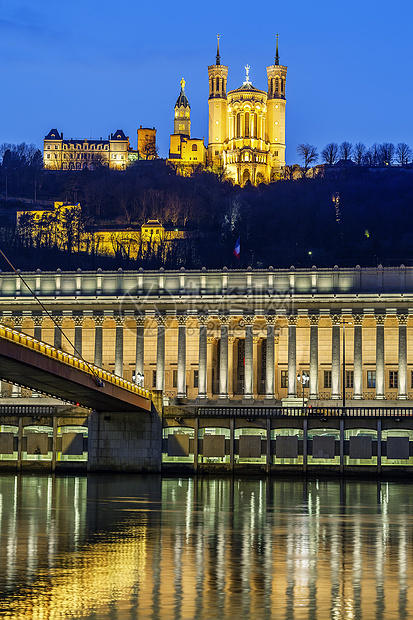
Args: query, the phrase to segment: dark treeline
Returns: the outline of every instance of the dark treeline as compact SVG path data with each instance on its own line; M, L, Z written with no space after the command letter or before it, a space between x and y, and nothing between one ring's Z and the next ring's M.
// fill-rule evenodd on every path
M187 231L187 238L171 241L166 252L150 254L136 262L120 254L112 258L28 247L12 226L2 229L1 244L20 269L81 269L150 268L222 268L269 267L354 266L358 264L362 266L413 264L413 233L410 221L413 201L413 175L408 168L391 167L378 173L361 166L344 169L333 177L279 181L268 185L237 187L206 171L187 178L178 176L160 160L151 162L138 162L121 173L104 168L96 170L47 172L38 167L34 176L19 174L19 191L12 186L10 164L7 172L2 164L0 172L1 192L4 197L5 177L8 173L9 195L32 196L36 184L37 199L50 199L81 203L85 229L90 230L104 226L125 228L139 226L149 219L158 218L164 226ZM238 261L233 254L235 243L241 237L241 257ZM3 216L9 203L3 198L1 205Z

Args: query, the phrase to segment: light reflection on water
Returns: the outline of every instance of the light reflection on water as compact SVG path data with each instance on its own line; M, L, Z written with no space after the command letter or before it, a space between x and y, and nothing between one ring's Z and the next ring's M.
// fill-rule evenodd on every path
M0 617L20 619L180 619L247 618L309 620L407 619L413 617L413 596L408 587L413 577L413 486L407 483L388 482L209 478L164 478L156 476L119 476L61 477L1 475L0 480Z

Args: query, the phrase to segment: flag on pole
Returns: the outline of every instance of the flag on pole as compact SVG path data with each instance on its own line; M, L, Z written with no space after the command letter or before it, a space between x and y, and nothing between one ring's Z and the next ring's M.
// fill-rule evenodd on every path
M235 245L235 247L233 253L238 260L240 257L240 237L239 237Z

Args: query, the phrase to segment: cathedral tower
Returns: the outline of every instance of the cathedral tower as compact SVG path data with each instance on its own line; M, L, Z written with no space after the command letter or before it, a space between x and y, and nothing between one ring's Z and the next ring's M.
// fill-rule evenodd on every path
M185 136L190 137L190 127L191 123L190 118L190 105L185 93L185 81L182 77L180 84L181 84L181 89L180 94L176 102L174 109L174 134L176 135L180 134Z
M271 156L272 160L271 165L272 170L276 173L282 170L285 166L285 118L286 96L286 85L287 67L279 64L278 41L278 33L277 35L275 61L273 65L267 67L267 78L268 82L267 101L267 115L266 124L267 134L266 138L269 143Z
M209 127L208 156L209 164L217 166L222 165L222 155L225 141L227 137L227 97L226 92L227 84L228 66L221 65L219 43L220 34L218 35L216 60L215 64L208 67L209 89Z

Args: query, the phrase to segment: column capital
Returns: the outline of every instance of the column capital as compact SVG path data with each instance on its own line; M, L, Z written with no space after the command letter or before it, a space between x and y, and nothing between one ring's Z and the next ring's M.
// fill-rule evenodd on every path
M60 316L53 316L53 322L60 327L62 326L63 320L63 316L59 315Z
M93 318L96 326L102 327L105 320L105 317L102 315L94 315Z
M352 316L354 324L355 325L362 325L363 323L364 318L364 314L353 314Z
M384 325L386 317L386 315L384 314L375 314L375 318L377 326L378 325Z
M408 315L406 314L396 314L399 325L407 325Z
M245 325L247 326L251 326L254 324L255 320L255 316L253 315L243 315L242 320L243 320Z
M277 316L275 315L265 315L265 320L268 326L269 325L275 325L277 321Z
M318 326L320 319L320 315L318 314L311 314L307 315L309 316L310 325L313 326Z
M176 317L175 317L178 323L179 327L183 327L186 326L186 325L188 318L186 315L176 315Z
M163 326L165 326L166 322L166 316L161 314L156 314L155 317L155 319L158 325L158 327Z
M338 314L333 314L331 318L333 326L340 325L342 321L342 316Z
M32 319L34 326L39 327L41 327L43 322L43 316L41 315L32 315Z
M124 322L124 316L119 314L115 314L113 318L114 318L116 326L116 327L120 327L123 326Z
M297 325L298 317L299 316L291 314L287 316L288 320L289 326L295 326Z
M13 322L15 327L21 327L23 322L23 318L25 318L21 315L15 315L11 317L12 322Z
M230 320L230 319L229 315L219 315L218 318L222 325L224 326L229 324Z
M200 325L205 325L208 323L209 319L208 315L206 314L200 314L196 317L199 324Z
M80 325L80 328L83 324L84 317L82 316L76 315L72 317L75 324L75 326L79 327Z
M135 314L134 318L136 323L136 326L139 327L144 327L146 318L144 315L140 314Z

